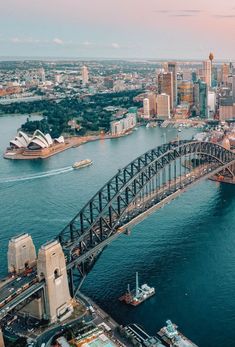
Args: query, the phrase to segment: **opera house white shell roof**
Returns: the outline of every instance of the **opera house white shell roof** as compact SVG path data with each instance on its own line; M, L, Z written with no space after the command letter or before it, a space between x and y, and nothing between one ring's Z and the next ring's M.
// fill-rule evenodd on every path
M28 135L21 131L20 130L14 140L10 141L10 146L16 148L21 148L36 149L41 149L48 148L55 143L60 143L60 144L64 143L64 137L62 136L53 140L50 135L51 134L43 134L40 130L36 130L31 138Z

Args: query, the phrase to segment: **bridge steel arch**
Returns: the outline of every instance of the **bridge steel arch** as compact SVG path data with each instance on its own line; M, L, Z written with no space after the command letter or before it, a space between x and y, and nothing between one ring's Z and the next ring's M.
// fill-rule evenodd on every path
M235 162L235 154L221 146L210 142L186 141L175 141L155 148L138 157L122 169L103 186L88 202L61 232L57 237L62 246L67 258L67 266L70 276L71 293L74 288L73 276L77 269L79 275L84 276L90 269L99 253L104 247L129 226L154 211L160 203L170 199L179 194L182 190L200 180L226 170L229 176L234 176Z

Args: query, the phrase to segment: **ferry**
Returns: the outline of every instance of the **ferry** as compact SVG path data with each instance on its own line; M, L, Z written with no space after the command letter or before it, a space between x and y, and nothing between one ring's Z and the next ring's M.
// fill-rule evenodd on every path
M199 347L195 344L176 329L178 329L178 325L172 323L170 319L166 321L166 326L163 327L157 334L166 346L173 347Z
M78 169L86 167L92 165L93 161L92 163L92 160L88 159L84 159L86 160L82 160L78 162L75 162L72 166L73 169Z
M119 298L119 301L121 301L125 303L133 306L137 306L152 296L155 295L155 289L154 287L150 287L146 284L141 285L141 287L139 287L138 272L136 272L136 288L132 290L130 290L130 286L128 284L127 292Z

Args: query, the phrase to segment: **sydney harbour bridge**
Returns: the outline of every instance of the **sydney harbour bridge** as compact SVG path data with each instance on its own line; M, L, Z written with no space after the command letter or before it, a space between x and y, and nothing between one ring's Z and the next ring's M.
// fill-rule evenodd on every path
M92 267L104 248L113 240L121 234L126 233L135 225L169 201L175 198L188 188L204 179L220 177L225 177L227 181L233 182L235 171L235 153L217 144L209 142L192 141L175 141L164 144L146 152L118 171L86 204L59 234L53 240L59 242L65 256L70 294L73 298L79 289L83 280ZM30 283L25 290L21 291L10 300L2 297L0 287L0 320L10 311L17 308L20 304L43 289L47 285L44 277L39 278L39 274L35 270L34 280L30 279ZM53 272L58 275L59 269ZM156 218L161 218L159 214Z

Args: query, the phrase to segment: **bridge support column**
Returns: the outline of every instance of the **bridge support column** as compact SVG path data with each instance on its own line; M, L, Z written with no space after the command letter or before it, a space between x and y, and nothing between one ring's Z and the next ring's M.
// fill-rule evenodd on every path
M0 347L5 347L5 345L2 332L1 327L0 329Z
M36 264L36 254L35 247L32 240L31 236L26 233L18 236L14 237L9 241L8 250L8 271L11 272L20 273L24 271L27 267L31 267Z
M58 241L52 241L42 246L39 251L38 256L37 269L39 280L45 280L45 289L44 293L45 297L45 317L52 323L57 321L61 321L71 315L73 311L72 300L70 295L69 290L66 266L64 254L61 246Z
M43 301L43 297L38 297L33 300L23 308L20 312L25 313L29 315L34 318L38 319L39 320L43 319L45 312L44 313L44 308L45 306Z

